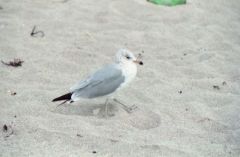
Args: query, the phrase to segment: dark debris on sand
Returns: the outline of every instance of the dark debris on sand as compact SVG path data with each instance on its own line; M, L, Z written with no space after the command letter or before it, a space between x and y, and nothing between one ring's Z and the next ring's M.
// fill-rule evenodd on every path
M24 61L20 59L16 58L12 61L8 61L8 62L1 61L2 63L3 64L8 66L17 67L22 66L22 64Z
M4 124L2 128L3 134L4 132L4 137L6 138L11 136L11 134L12 136L14 132L11 125L8 125Z
M213 89L220 90L220 87L217 85L213 85Z
M30 34L32 37L44 37L45 36L44 32L40 30L41 31L36 31L36 26L34 26Z
M8 130L8 128L6 124L4 124L3 127L3 132L7 132Z

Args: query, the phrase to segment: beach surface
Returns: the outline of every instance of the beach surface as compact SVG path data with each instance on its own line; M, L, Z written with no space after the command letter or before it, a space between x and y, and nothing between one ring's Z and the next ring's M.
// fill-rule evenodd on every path
M186 5L181 5L173 7L158 6L143 0L41 0L37 1L29 0L0 0L0 60L7 62L17 58L23 60L22 66L12 67L0 63L0 157L146 157L240 157L240 4L238 0L201 0L188 0ZM96 99L89 101L81 101L57 107L58 103L51 102L52 99L68 92L70 87L104 65L112 62L115 54L121 48L126 48L130 50L136 55L142 53L144 66L139 66L137 77L128 87L116 93L115 97L130 106L134 104L138 107L129 114L118 105L113 103L109 106L109 118L104 117L105 98Z

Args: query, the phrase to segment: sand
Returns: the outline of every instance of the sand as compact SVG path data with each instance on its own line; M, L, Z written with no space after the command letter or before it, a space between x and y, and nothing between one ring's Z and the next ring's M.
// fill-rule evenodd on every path
M15 68L0 64L0 128L7 127L5 131L1 128L0 135L0 157L86 157L90 156L109 157L240 157L240 83L240 5L238 0L215 0L207 1L189 0L186 5L171 7L158 6L142 0L43 0L39 1L27 0L0 0L0 60L7 61L17 58L24 60L23 66ZM143 53L144 66L138 68L137 78L131 83L129 87L117 93L115 97L127 103L138 107L131 114L127 113L119 106L113 103L110 107L110 117L104 118L104 98L91 101L82 101L56 108L57 103L51 103L52 99L64 93L79 80L106 64L111 63L116 51L121 48L128 48L136 54ZM37 31L44 31L44 36L40 33L30 35L34 25ZM16 95L11 95L9 91L16 92Z

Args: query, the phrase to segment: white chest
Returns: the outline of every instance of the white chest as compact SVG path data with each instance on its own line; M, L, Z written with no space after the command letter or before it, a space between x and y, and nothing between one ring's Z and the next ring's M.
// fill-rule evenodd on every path
M125 76L125 80L123 84L120 86L123 87L125 86L132 81L136 76L137 72L137 68L136 64L132 63L128 64L125 64L121 65L123 74Z

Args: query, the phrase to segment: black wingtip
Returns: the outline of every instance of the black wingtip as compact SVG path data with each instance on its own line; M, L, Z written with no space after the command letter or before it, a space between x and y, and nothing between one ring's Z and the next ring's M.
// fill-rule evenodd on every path
M56 99L56 98L51 101L53 102L58 101Z
M72 93L69 93L65 94L52 100L52 102L64 100L71 100L71 97Z

